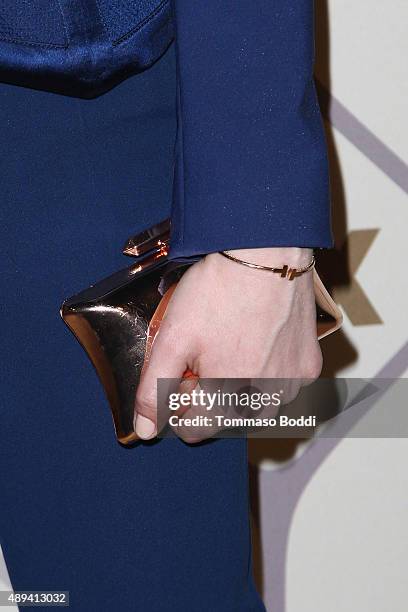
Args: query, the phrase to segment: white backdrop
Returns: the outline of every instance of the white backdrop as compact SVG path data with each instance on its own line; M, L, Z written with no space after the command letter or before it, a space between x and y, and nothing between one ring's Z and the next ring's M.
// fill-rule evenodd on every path
M334 223L337 253L330 261L337 263L330 275L345 318L343 331L323 342L327 374L353 377L408 376L408 293L406 265L408 261L407 237L408 219L408 126L405 113L408 107L407 40L408 4L405 0L393 0L387 3L379 0L316 0L317 22L317 75L322 106L325 115L332 169ZM351 610L368 610L372 612L407 611L408 589L406 570L408 543L408 441L404 439L347 439L342 441L324 440L294 451L289 442L277 449L267 442L251 446L251 460L258 483L258 501L254 511L255 567L258 581L262 588L268 612L345 612ZM350 278L345 285L338 281L345 271ZM391 401L389 392L382 401L385 405Z
M345 320L343 331L323 343L327 374L359 377L406 376L408 372L408 290L407 286L408 170L408 128L406 110L408 101L407 56L408 3L404 0L381 1L377 0L316 0L317 20L317 75L331 152L334 220L338 255L333 276L335 294L343 309ZM265 442L250 445L254 495L254 562L257 578L264 595L268 612L345 612L351 610L369 610L373 612L406 612L408 599L408 584L404 570L408 544L408 471L405 467L408 455L408 441L404 439L348 439L340 442L325 440L297 449L289 443L280 444ZM0 588L7 588L7 574L0 557ZM336 282L340 268L349 273L349 282L342 285Z

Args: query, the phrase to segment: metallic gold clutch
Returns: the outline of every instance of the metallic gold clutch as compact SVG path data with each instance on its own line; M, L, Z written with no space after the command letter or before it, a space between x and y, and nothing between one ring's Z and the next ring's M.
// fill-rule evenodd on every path
M133 426L135 394L145 359L165 312L167 304L178 281L187 268L198 260L193 258L186 261L169 261L167 255L169 235L169 222L165 221L128 240L123 252L135 258L133 265L114 274L67 300L62 304L60 312L64 321L83 347L95 368L106 394L112 413L117 438L120 443L126 445L132 444L138 439ZM317 332L319 339L341 327L342 317L341 312L328 293L315 270L313 270L317 310Z

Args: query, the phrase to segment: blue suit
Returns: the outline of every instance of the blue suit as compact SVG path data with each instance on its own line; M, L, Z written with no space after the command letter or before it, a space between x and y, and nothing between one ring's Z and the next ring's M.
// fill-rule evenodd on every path
M312 82L312 2L282 0L249 2L177 0L171 12L168 3L149 0L81 1L30 0L22 4L10 0L0 8L0 170L2 353L0 445L0 540L15 590L69 590L72 610L202 611L235 612L264 609L252 581L245 440L220 440L191 447L176 439L145 443L126 450L115 442L110 415L101 388L87 359L59 319L58 308L63 299L127 263L120 253L124 240L131 234L171 215L173 228L171 251L173 257L207 253L222 248L279 244L329 246L330 234L326 159L322 128ZM176 31L177 45L166 52Z

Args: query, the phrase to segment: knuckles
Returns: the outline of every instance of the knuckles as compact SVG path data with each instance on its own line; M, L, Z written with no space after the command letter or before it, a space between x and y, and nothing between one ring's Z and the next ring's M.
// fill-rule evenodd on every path
M323 364L323 357L319 346L312 354L313 355L309 355L302 368L303 370L303 378L307 379L311 382L315 381L320 375L322 370Z

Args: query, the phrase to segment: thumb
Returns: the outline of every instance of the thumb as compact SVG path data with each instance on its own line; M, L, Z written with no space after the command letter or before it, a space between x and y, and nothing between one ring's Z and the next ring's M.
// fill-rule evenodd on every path
M135 408L135 430L137 435L142 439L147 440L157 436L157 379L174 379L181 380L183 374L187 368L187 358L184 350L180 343L177 345L163 327L155 337L148 360L145 363L136 395Z

